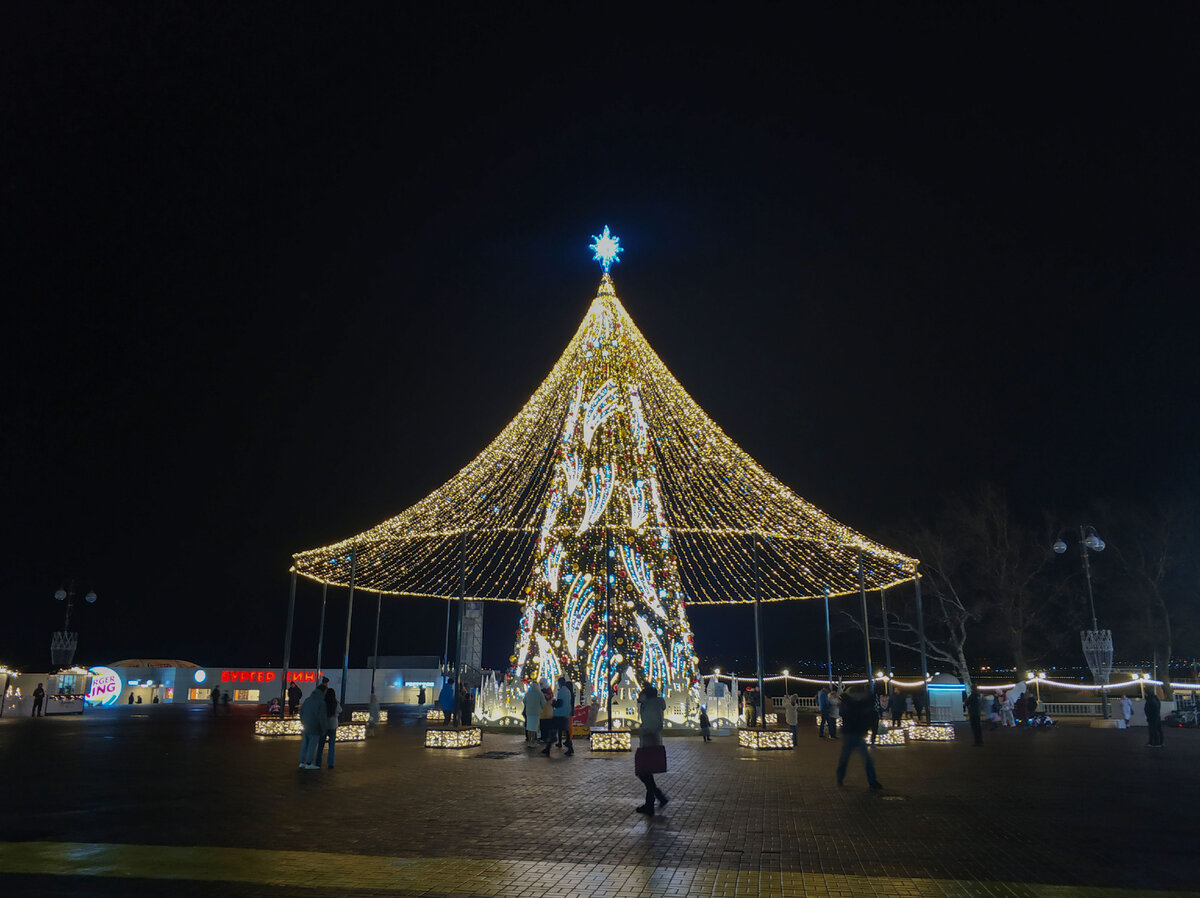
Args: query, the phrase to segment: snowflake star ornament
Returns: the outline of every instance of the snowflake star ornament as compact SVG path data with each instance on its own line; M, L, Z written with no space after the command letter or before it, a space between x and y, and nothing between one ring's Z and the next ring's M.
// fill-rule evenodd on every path
M619 253L623 252L624 248L620 246L619 237L610 234L609 228L606 224L601 235L592 235L593 242L588 248L594 251L593 260L599 262L604 272L608 273L612 264L620 261L618 257Z

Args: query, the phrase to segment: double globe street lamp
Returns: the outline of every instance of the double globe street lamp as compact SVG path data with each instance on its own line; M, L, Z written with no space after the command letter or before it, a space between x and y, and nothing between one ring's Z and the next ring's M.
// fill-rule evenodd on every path
M1092 525L1081 525L1079 529L1082 564L1086 579L1093 626L1091 630L1081 631L1081 639L1084 655L1096 683L1101 686L1101 700L1103 717L1107 719L1110 715L1106 687L1111 677L1113 660L1113 647L1111 630L1103 630L1099 628L1095 607L1089 556L1089 552L1103 552L1107 545ZM1060 538L1052 546L1054 553L1061 555L1067 551L1067 543Z
M51 650L51 664L58 668L66 668L72 665L78 642L78 633L70 630L71 615L75 593L75 585L72 581L68 588L60 588L53 594L56 600L66 602L65 617L63 631L52 633ZM85 601L90 604L94 604L98 600L95 591L90 590L85 596Z

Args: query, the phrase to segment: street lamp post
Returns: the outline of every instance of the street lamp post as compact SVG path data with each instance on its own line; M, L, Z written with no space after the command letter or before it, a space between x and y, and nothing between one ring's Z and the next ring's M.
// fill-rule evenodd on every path
M66 588L59 588L54 594L54 598L59 601L65 601L66 605L63 631L52 633L51 650L51 662L53 666L60 668L70 667L73 662L78 640L78 633L70 630L70 623L75 593L75 584L72 580ZM87 603L92 604L98 600L95 591L89 591L84 598Z
M1111 630L1103 630L1099 628L1095 607L1089 553L1104 551L1106 544L1092 525L1080 525L1079 529L1082 564L1088 589L1088 594L1093 626L1091 630L1081 631L1081 639L1084 655L1095 680L1101 688L1102 713L1105 719L1110 717L1106 688L1112 672L1113 647ZM1067 551L1067 545L1060 537L1052 546L1054 553L1061 555Z

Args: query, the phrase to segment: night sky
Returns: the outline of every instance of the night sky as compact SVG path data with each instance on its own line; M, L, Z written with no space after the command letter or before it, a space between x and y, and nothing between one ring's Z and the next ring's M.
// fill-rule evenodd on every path
M280 664L291 553L348 537L404 509L449 478L489 442L541 382L583 317L601 276L586 246L606 223L627 249L613 273L619 297L666 364L705 410L768 471L839 520L874 537L984 480L1002 485L1021 515L1074 514L1100 496L1150 501L1200 484L1194 301L1200 277L1199 15L1183 4L860 6L855 16L805 8L658 20L589 6L587 17L501 5L453 13L415 5L157 4L9 4L1 13L4 329L7 411L3 418L5 564L0 569L0 662L42 670L63 610L51 594L71 579L100 602L76 609L81 661L92 665L130 657L184 658L208 666ZM384 604L383 654L442 652L444 603L393 599ZM712 663L752 663L750 608L694 610L697 650ZM768 610L767 656L782 665L824 653L821 620L809 606ZM314 661L320 587L301 582L293 666ZM518 606L489 606L484 664L506 665ZM359 594L351 665L366 663L375 602ZM339 664L346 610L344 592L331 597L325 664Z

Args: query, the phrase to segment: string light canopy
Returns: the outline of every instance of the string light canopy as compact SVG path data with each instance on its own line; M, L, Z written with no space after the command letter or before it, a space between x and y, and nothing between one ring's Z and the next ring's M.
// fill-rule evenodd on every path
M349 586L352 570L357 587L390 595L458 598L464 564L466 599L517 602L559 616L554 632L565 643L540 652L537 637L549 632L523 619L530 657L564 657L577 672L596 638L606 577L613 578L612 615L632 611L623 628L643 647L656 636L669 669L677 642L692 656L683 604L728 604L760 601L782 601L856 593L862 580L868 590L891 587L914 578L918 561L877 543L834 520L772 476L711 420L661 361L618 299L608 270L623 249L606 227L590 246L605 272L589 309L555 366L515 417L480 454L440 488L396 516L340 542L294 555L298 575L327 585ZM694 676L694 660L681 656L678 665ZM637 658L636 672L650 673Z

